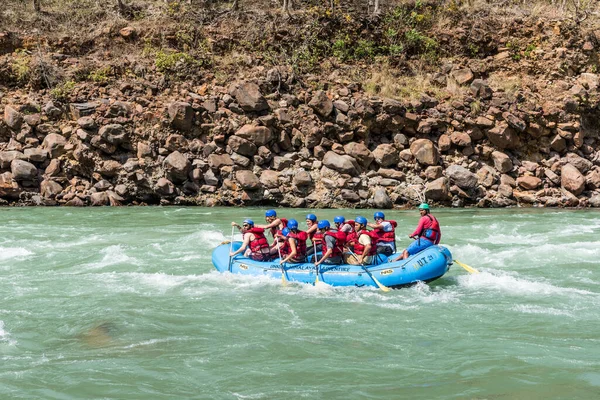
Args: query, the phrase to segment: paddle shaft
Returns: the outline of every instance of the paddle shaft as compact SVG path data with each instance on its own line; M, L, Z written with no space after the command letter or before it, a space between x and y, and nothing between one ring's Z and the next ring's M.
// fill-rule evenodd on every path
M381 290L385 291L386 292L391 290L387 287L379 282L372 274L362 262L361 264L360 264L362 268L369 276ZM358 256L353 252L353 251L349 249L349 250L353 256L358 262L359 260Z
M231 272L232 268L232 258L231 254L233 247L233 243L234 231L235 227L233 225L231 234L229 258L228 267L228 271Z
M286 283L285 270L285 263L282 263L281 266L282 280L282 284L284 284ZM277 243L277 247L280 260L282 260L282 259L279 240L276 237Z

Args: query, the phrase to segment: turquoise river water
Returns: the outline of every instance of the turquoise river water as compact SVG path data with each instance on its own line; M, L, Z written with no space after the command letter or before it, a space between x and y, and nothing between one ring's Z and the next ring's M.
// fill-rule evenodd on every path
M0 399L508 399L600 399L600 211L518 209L498 210L434 210L442 225L443 239L455 258L482 271L473 276L455 264L440 280L386 293L373 288L334 288L324 285L293 284L284 287L279 279L248 277L216 273L211 263L211 249L231 235L230 221L250 217L260 222L264 209L148 208L0 208ZM418 211L388 211L386 215L400 222L397 235L401 248L409 244L408 236L418 221ZM302 220L307 210L279 210L280 214ZM349 218L361 214L372 217L372 211L345 210ZM331 219L341 211L323 210L316 214Z

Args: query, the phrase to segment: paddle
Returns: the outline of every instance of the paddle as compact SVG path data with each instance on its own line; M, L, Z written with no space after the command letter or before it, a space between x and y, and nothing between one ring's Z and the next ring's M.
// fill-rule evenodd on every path
M319 281L318 275L319 273L319 269L318 265L315 265L316 273L316 278L314 284L315 286ZM317 260L317 257L316 244L317 243L313 242L314 252L314 256L313 254L314 260Z
M472 274L476 274L480 272L478 270L467 265L458 261L459 260L452 260L456 263L463 268L468 272Z
M232 231L231 236L229 258L228 267L228 271L231 272L232 268L232 259L231 254L233 246L233 242L234 232L235 227L233 225L232 227Z
M391 289L385 286L378 281L368 270L364 264L365 263L360 264L362 268L372 279L376 284L382 291L387 292L391 290ZM353 252L353 251L349 249L349 250L353 256L358 262L359 260L358 256Z
M285 268L285 263L282 263L281 265L282 279L282 285L286 286ZM280 260L282 259L281 253L279 240L275 239L277 240L277 247Z

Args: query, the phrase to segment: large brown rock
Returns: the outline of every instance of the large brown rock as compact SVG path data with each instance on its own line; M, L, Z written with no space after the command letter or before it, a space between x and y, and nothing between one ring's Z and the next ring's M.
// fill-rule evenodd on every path
M109 204L109 198L106 192L96 192L91 194L90 199L90 205L93 206L108 206Z
M500 149L512 149L517 148L520 144L519 138L516 132L513 128L509 127L507 123L501 122L491 129L487 131L488 138L492 144Z
M229 155L227 154L218 155L216 154L210 154L208 157L208 163L211 168L218 169L222 168L224 166L233 166L233 161Z
M358 164L355 159L347 155L340 155L332 151L328 151L325 155L323 159L323 165L338 172L354 176L358 175Z
M271 131L268 127L263 126L259 126L248 124L243 126L234 134L248 140L252 142L258 146L261 146L266 144L273 139L273 135Z
M386 167L394 165L399 162L399 157L397 149L393 145L389 144L380 144L372 153L375 160L381 167Z
M454 131L450 134L450 138L453 144L457 146L462 147L470 146L472 142L471 143L471 138L466 132Z
M581 173L576 167L572 165L567 163L561 169L561 187L574 194L574 195L578 195L582 193L585 188L585 177Z
M265 187L270 188L275 188L279 187L279 174L277 171L269 170L265 170L261 173L260 180L260 181Z
M451 72L452 77L458 84L463 85L469 83L473 80L474 76L472 71L468 68L463 68L465 69L458 69Z
M241 170L236 172L235 176L241 187L245 190L254 190L259 189L261 185L260 181L256 175L252 171L248 170Z
M439 154L432 141L425 139L417 139L410 145L410 150L419 163L426 165L434 165L438 163L439 158Z
M541 184L542 183L541 179L538 178L534 176L528 175L523 175L525 176L518 177L517 180L517 185L521 188L527 190L534 190L538 188Z
M37 168L32 164L26 161L16 159L11 162L11 170L13 178L18 181L27 180L36 180L38 173Z
M444 176L433 181L427 183L426 185L424 194L426 198L435 201L443 201L448 200L449 195L448 184L448 180Z
M446 174L450 179L451 182L461 188L466 190L475 188L478 183L478 176L467 169L461 166L457 165L450 165L446 170Z
M245 82L238 85L233 91L233 95L241 108L245 111L250 112L257 112L269 109L268 103L261 93L259 86L251 82Z
M495 168L502 173L506 173L511 171L513 167L512 161L509 156L504 153L498 151L494 151L491 156L494 163Z
M155 190L159 195L168 197L174 195L175 193L175 187L172 182L167 179L163 177L159 178L155 186Z
M186 180L191 167L190 161L184 155L177 151L176 151L168 155L163 162L163 167L171 181L180 183Z
M367 169L374 159L373 154L369 150L363 143L355 142L351 142L344 145L344 152L348 155L356 159L360 166Z
M233 152L249 157L253 157L257 152L257 146L253 143L239 136L234 136L229 137L228 144Z
M306 187L311 185L312 181L312 179L310 175L307 171L303 170L300 170L295 173L292 181L294 186L299 188L302 187Z
M128 134L123 125L119 124L110 124L101 127L99 131L99 136L105 141L116 146L120 145L129 141Z
M16 181L15 181L11 172L5 172L0 175L0 198L18 198L21 191L21 189Z
M24 155L27 160L31 162L43 162L47 159L48 155L47 151L41 148L29 148L24 150Z
M184 131L188 131L192 129L193 123L193 118L194 114L192 106L188 103L184 102L174 102L168 105L168 110L169 120L172 126L176 129Z
M493 168L487 165L484 165L477 171L478 183L483 186L487 188L491 187L495 183L497 175L497 171Z
M10 150L12 151L0 151L0 168L5 169L10 167L12 161L16 159L23 160L27 159L26 158L24 154L20 152L15 150Z
M23 114L18 111L17 109L10 105L6 105L4 112L4 121L8 127L14 130L19 130L24 120Z
M67 141L65 137L58 134L52 133L47 135L44 139L42 146L47 151L51 158L56 158L60 156L65 153L65 148Z
M61 193L63 189L61 185L58 183L52 180L43 180L40 185L40 191L43 197L53 199L60 193Z
M590 171L586 176L586 183L589 189L592 190L600 189L600 170L596 169L597 170Z
M386 189L382 187L378 187L375 191L373 197L373 204L375 208L380 209L390 209L393 205L392 201L387 193Z
M311 100L308 105L318 114L323 117L328 117L332 113L333 109L333 104L331 100L324 91L320 90L313 95Z

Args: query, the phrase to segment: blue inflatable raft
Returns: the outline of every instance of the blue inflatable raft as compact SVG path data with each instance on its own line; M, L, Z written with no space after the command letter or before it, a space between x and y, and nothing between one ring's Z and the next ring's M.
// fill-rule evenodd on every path
M437 245L430 247L407 259L395 262L388 262L388 259L394 259L396 255L389 257L379 256L375 265L367 265L366 267L371 276L361 266L344 264L338 265L319 265L319 281L334 286L377 286L373 278L377 279L382 285L392 288L398 288L410 285L420 281L430 282L443 276L449 269L452 262L451 252L445 247ZM230 260L229 254L231 244L223 243L214 250L212 256L213 265L220 272L228 272L246 275L265 275L281 279L282 269L279 263L279 259L267 262L256 261L239 254ZM316 266L312 263L291 264L287 262L284 266L285 278L289 281L308 283L315 283ZM238 250L242 242L233 242L233 250Z

